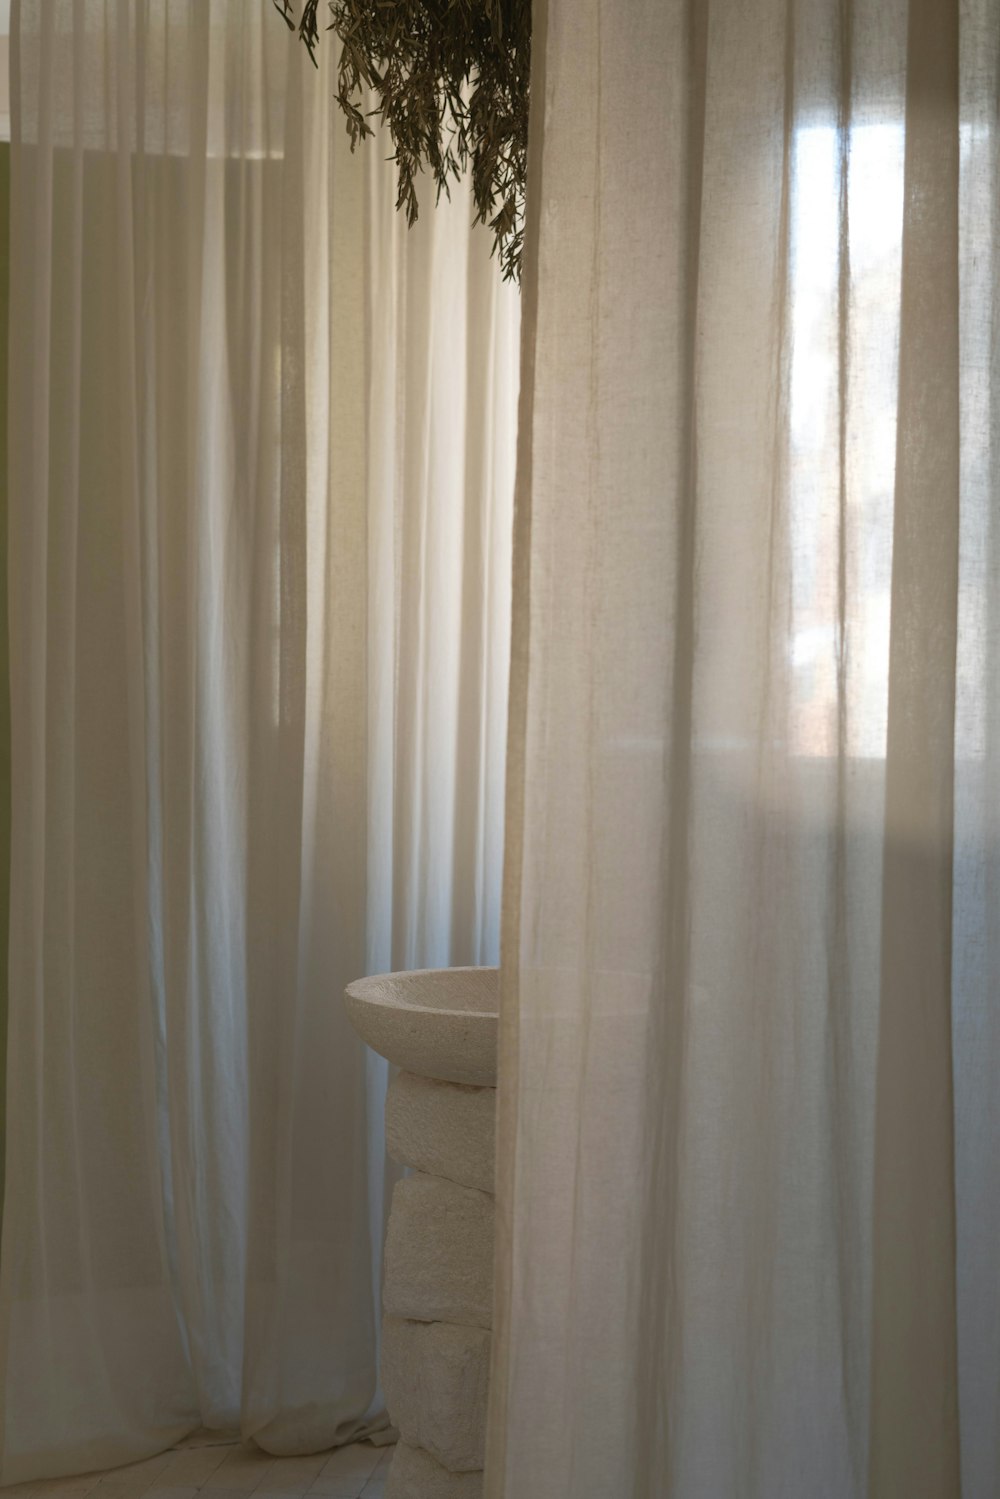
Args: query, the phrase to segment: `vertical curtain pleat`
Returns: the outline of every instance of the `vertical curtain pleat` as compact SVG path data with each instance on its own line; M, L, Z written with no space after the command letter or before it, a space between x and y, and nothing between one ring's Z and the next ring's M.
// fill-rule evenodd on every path
M242 1433L274 1453L317 1451L386 1423L377 1386L377 1320L386 1172L381 1121L386 1067L354 1037L339 1001L344 985L367 970L497 958L503 726L505 719L517 294L501 284L484 230L471 231L465 190L409 233L394 211L394 171L381 144L353 155L333 95L335 48L322 48L319 75L267 1L25 0L14 9L13 282L10 541L15 804L7 1187L0 1266L0 1474L4 1481L88 1470L156 1452L198 1425Z
M979 4L963 14L959 40L960 136L960 343L961 365L960 430L961 487L956 705L952 960L953 1061L955 1089L958 1338L962 1481L965 1493L988 1496L1000 1472L1000 1429L994 1417L1000 1389L1000 1297L996 1290L994 1245L1000 1232L1000 1180L994 1166L1000 1122L1000 1034L994 977L1000 963L1000 817L1000 699L997 664L1000 647L1000 504L1000 301L1000 158L997 150L995 105L1000 85L1000 33L995 5Z
M960 456L958 7L910 0L908 27L897 428L887 722L880 991L874 1170L874 1254L869 1494L876 1499L903 1491L916 1496L960 1496L955 1265L955 1148L951 1043L956 654L958 633Z
M1000 1286L988 1264L995 1225L997 970L996 842L995 411L996 3L757 0L750 6L549 1L536 15L531 184L534 218L525 286L502 974L496 1334L486 1488L491 1499L704 1496L993 1495L1000 1478L992 1407L1000 1384Z

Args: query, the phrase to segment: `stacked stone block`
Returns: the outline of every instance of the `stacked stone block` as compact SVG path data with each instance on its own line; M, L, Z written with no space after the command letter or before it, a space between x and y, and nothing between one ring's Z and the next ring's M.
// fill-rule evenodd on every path
M400 1435L388 1480L387 1499L481 1499L491 1336L493 1278L495 1089L438 1081L402 1072L391 1083L386 1108L387 1146L392 1159L415 1170L395 1187L387 1232L383 1294L382 1381L390 1416Z

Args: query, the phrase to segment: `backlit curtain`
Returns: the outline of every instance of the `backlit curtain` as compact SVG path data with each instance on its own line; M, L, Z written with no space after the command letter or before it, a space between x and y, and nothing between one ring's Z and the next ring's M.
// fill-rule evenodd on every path
M333 44L323 48L319 76L268 0L27 0L14 6L10 557L14 807L7 1178L0 1277L0 1472L4 1481L92 1469L149 1454L196 1426L240 1430L274 1453L315 1451L379 1424L376 1334L383 1203L382 1068L349 1031L339 997L352 977L390 967L497 959L518 301L499 276L463 191L409 235L394 210L394 175L382 141L353 157L333 97Z
M1000 1491L1000 472L1000 375L996 366L1000 275L1000 9L993 0L690 0L539 0L535 12L531 187L515 536L514 637L503 949L497 1330L487 1495L505 1499L990 1499Z

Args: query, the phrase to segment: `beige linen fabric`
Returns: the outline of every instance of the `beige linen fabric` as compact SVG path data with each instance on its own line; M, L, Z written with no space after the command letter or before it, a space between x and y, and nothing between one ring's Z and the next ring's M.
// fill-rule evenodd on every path
M237 1427L273 1452L317 1451L379 1419L376 1342L383 1214L382 1064L366 1055L342 1013L342 987L365 971L497 960L518 300L499 278L463 192L407 235L383 141L352 157L334 98L332 45L318 76L267 0L28 0L15 8L11 369L11 623L15 802L6 1203L0 1279L0 1472L4 1481L98 1468L149 1454L194 1426Z
M990 0L750 0L545 0L537 7L515 566L500 1070L497 1327L486 1488L490 1499L989 1499L1000 1483L1000 1279L995 1272L1000 1214L1000 908L1000 514L997 461L998 7Z

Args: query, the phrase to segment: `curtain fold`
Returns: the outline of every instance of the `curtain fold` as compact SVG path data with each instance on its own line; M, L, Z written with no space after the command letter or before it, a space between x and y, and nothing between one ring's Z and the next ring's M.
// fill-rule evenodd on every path
M988 1498L999 1485L1000 1287L994 1268L998 1205L997 720L1000 650L996 618L996 287L998 9L993 0L755 0L751 5L545 0L535 13L529 266L526 270L502 959L497 1310L486 1491L490 1499L695 1498Z
M10 561L14 807L7 1176L0 1278L0 1482L75 1472L145 1456L199 1425L241 1432L277 1454L319 1450L384 1422L376 1381L379 1269L386 1180L380 1129L385 1067L353 1037L339 999L351 978L387 967L497 959L518 299L498 275L461 191L407 235L394 212L394 172L378 142L353 156L333 99L332 47L323 48L320 75L266 0L27 0L14 7Z

